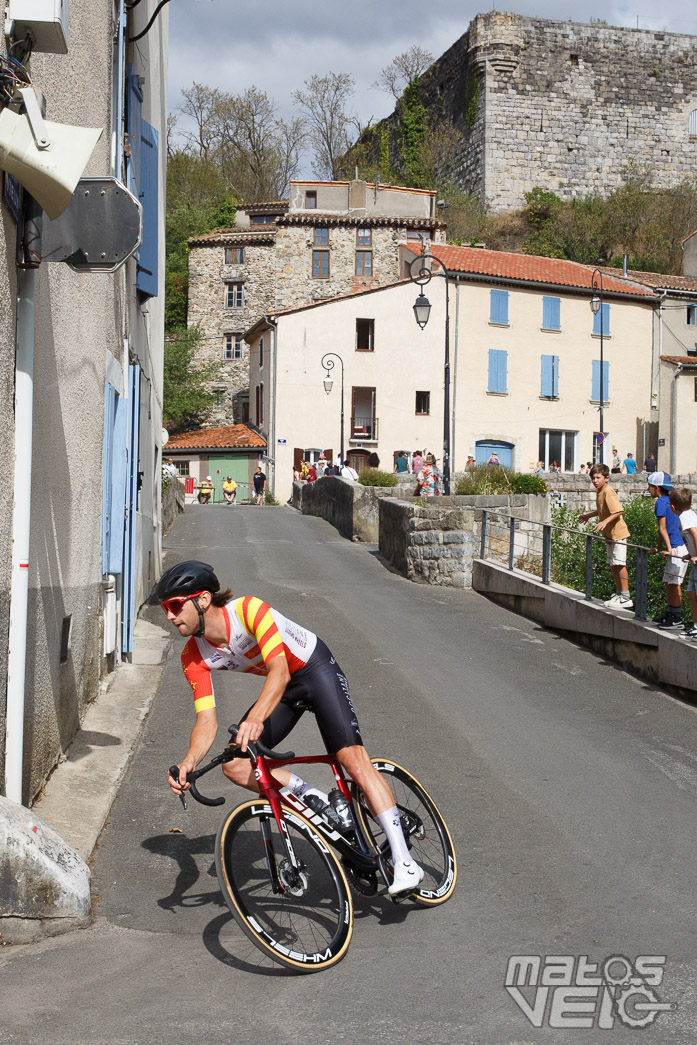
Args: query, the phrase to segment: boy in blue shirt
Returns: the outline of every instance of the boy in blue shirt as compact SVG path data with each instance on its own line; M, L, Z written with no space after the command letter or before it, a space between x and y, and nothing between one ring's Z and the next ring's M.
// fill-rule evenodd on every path
M670 474L660 471L651 473L648 477L649 494L656 500L654 509L659 529L659 537L658 546L662 542L666 547L661 553L666 559L663 582L666 587L667 607L664 617L655 621L660 629L667 630L683 630L681 584L685 574L687 564L683 559L687 552L677 515L672 512L668 495L673 489ZM649 549L653 555L659 551L659 546Z

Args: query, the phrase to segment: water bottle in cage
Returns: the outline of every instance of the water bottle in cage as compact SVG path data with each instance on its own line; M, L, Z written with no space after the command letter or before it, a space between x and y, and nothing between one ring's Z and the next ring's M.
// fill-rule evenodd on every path
M354 820L349 803L339 789L333 789L328 796L330 805L338 816L341 825L340 829L344 832L355 831L355 825Z

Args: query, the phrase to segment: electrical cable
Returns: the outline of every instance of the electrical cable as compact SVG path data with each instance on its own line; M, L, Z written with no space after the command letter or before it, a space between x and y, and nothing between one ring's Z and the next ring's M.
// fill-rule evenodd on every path
M138 41L147 34L154 23L160 11L171 0L161 0L146 27L138 35L129 37L127 42L133 43ZM135 6L135 3L131 5L131 7Z
M21 87L30 86L31 80L28 72L21 62L9 55L5 56L0 55L0 107L4 107L13 102L16 90Z

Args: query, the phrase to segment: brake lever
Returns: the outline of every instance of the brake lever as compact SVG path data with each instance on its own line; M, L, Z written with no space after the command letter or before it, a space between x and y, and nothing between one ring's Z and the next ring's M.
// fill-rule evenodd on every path
M176 765L172 765L169 769L169 773L176 782L179 782L179 767ZM178 796L182 803L184 810L187 810L187 805L183 790Z

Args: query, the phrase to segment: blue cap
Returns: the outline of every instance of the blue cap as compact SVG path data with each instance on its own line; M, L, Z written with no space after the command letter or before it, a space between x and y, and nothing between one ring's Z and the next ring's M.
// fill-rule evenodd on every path
M648 477L648 484L658 487L673 489L673 486L670 474L663 471L652 472Z

